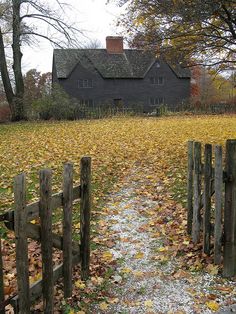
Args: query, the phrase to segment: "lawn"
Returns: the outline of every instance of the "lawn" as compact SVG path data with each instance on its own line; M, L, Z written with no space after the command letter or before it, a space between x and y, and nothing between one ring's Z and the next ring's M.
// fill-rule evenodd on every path
M75 167L75 182L79 181L79 171L80 157L89 154L92 158L93 167L94 201L96 205L102 198L107 189L112 190L112 183L118 183L122 181L122 177L126 176L136 162L141 163L144 168L148 166L152 171L151 175L154 181L159 177L167 183L174 181L178 185L172 186L176 196L183 201L185 196L186 148L186 144L189 139L199 140L203 143L224 144L225 140L231 138L236 138L236 116L202 116L194 117L151 118L117 118L102 120L68 122L24 123L0 125L0 207L2 211L10 207L13 200L12 190L13 186L13 177L21 172L26 172L28 185L28 198L32 199L38 197L38 170L49 167L53 169L53 183L54 191L60 190L61 186L62 164L67 161L73 162Z
M93 254L92 261L92 278L110 278L112 271L110 267L113 260L102 257L107 244L109 249L111 243L107 224L104 220L109 213L106 204L106 195L113 191L119 191L127 178L132 178L130 183L138 181L139 190L135 193L154 200L160 198L164 208L178 208L177 203L186 204L186 185L187 141L191 139L205 143L224 144L227 139L236 138L236 116L181 116L157 118L156 117L142 118L121 117L101 120L66 122L35 122L0 125L0 208L2 212L13 206L13 177L21 172L27 172L27 192L28 202L38 198L38 170L49 167L53 169L53 191L57 192L61 189L62 179L63 163L69 161L73 162L75 171L74 182L79 183L80 158L85 155L91 155L92 161L93 202L92 243ZM173 212L173 228L171 224L165 225L165 210L161 215L159 207L146 212L147 215L153 215L150 226L157 226L162 224L162 231L174 244L164 253L170 256L182 242L189 243L184 233L186 228L182 222L186 217L182 209ZM31 282L37 280L41 270L38 266L33 268ZM189 265L199 265L198 252L188 260ZM161 196L157 189L159 181L164 185L166 193ZM6 254L8 266L14 255L12 250L12 254ZM76 206L74 212L74 220L76 225L78 218ZM7 285L11 285L12 278L5 277ZM15 283L7 294L11 294L15 288ZM104 297L102 290L100 290L99 300ZM105 240L98 239L98 232ZM174 242L175 233L180 234ZM185 265L187 260L183 260L180 265ZM105 249L100 246L102 241ZM97 295L92 298L97 301ZM79 283L77 289L82 288ZM31 251L35 252L34 245ZM78 295L83 296L79 290ZM35 265L39 262L35 260Z

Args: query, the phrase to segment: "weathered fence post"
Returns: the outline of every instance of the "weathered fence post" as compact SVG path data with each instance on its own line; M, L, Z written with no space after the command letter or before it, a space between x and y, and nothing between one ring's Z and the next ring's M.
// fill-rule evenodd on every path
M236 215L236 155L236 140L227 140L226 145L226 170L227 180L225 188L225 204L224 227L224 260L223 275L226 277L230 277L235 275L236 265L235 260L236 262L236 247L235 249L236 241L236 221L235 223Z
M1 237L0 239L0 302L3 306L4 302L4 286L3 271L3 267L2 252L2 248ZM0 310L0 314L5 314L5 307L1 307Z
M193 144L194 142L192 141L188 141L188 163L187 182L187 208L188 212L187 221L187 231L191 236L192 231L193 211Z
M204 208L203 215L203 247L204 253L208 254L209 256L210 252L210 247L211 229L211 225L210 221L211 217L211 190L212 168L212 145L208 144L205 145L204 158L204 203L203 210Z
M50 314L53 313L53 291L54 293L53 284L53 269L52 246L52 221L51 198L51 179L52 173L50 169L40 171L40 196L39 211L41 226L41 239L42 261L42 274L43 280L42 284L43 296L43 304L44 310L42 311L46 314Z
M16 243L16 260L17 278L19 301L19 313L24 314L30 313L29 281L28 260L28 249L26 229L27 220L26 201L26 191L25 174L21 174L16 176L14 180L14 200L15 208L14 223Z
M201 143L197 142L194 142L194 180L193 178L194 186L194 195L193 214L192 235L192 239L195 244L199 242L200 238L200 232L201 218L200 214L201 194Z
M64 291L64 297L66 298L71 296L72 292L72 214L73 192L73 166L70 162L64 165L63 182L63 269Z
M222 147L218 145L216 145L215 150L215 217L214 238L214 263L216 264L220 264L221 262L222 238L222 199L223 177L222 156Z
M81 248L81 276L82 280L86 280L89 275L90 251L90 222L91 200L91 157L83 157L81 160L81 170L80 177L81 191L80 214L80 226Z

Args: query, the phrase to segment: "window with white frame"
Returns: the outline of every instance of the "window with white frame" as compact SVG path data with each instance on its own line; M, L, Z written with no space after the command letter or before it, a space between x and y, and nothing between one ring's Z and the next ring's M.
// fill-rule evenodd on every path
M93 86L93 80L91 79L79 79L78 82L78 88L92 88Z

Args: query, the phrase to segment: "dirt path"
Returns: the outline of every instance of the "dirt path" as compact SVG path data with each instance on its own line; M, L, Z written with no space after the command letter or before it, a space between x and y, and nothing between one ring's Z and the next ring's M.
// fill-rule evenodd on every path
M166 196L153 198L150 194L141 193L145 179L138 179L131 176L120 191L109 196L107 204L107 211L106 222L109 226L110 239L116 244L107 250L106 255L117 261L118 266L111 278L112 284L108 291L111 298L98 304L92 309L92 313L119 313L123 314L134 313L145 313L149 314L166 313L170 314L193 313L212 313L218 310L220 306L226 305L235 302L236 288L235 283L224 280L219 276L214 274L214 266L208 268L209 272L198 271L193 267L192 271L181 269L181 264L176 253L170 250L168 237L165 233L166 226L172 224L176 229L176 233L184 232L173 224L174 217L168 207L163 205L163 200ZM157 184L156 189L159 195L165 193L161 184Z

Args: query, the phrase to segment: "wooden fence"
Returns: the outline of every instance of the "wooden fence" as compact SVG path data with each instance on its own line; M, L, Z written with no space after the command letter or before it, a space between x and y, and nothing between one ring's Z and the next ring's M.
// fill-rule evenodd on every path
M202 239L204 253L209 254L214 253L214 263L219 264L223 261L223 276L228 277L236 275L236 140L227 140L225 154L225 167L223 168L222 146L216 145L214 148L214 156L212 156L212 145L205 143L204 152L204 162L202 163L201 143L190 141L188 143L188 174L187 183L188 195L187 199L188 217L187 231L192 237L194 244L199 243Z
M7 227L15 232L16 246L16 262L18 294L8 300L4 300L4 289L3 274L2 255L0 255L0 314L4 314L6 305L11 304L14 309L14 313L20 313L25 314L30 313L31 304L41 296L43 297L43 313L53 313L53 296L54 284L59 278L63 277L64 289L64 297L70 297L72 293L72 267L80 262L81 266L81 276L82 280L88 279L89 273L90 247L90 227L91 189L91 157L83 157L81 160L80 181L80 185L73 187L73 165L70 163L65 164L63 176L63 191L52 195L51 178L52 180L52 171L48 169L40 171L40 197L39 201L26 205L26 181L25 174L21 174L15 177L14 182L14 209L4 214L0 215L0 221L4 221ZM29 282L28 247L27 238L31 238L41 243L42 261L42 279L34 283L30 287ZM80 244L72 241L72 211L73 201L80 198ZM52 232L52 211L59 207L63 207L63 237ZM52 253L53 247L63 251L63 262L59 265L53 268L53 258ZM40 225L31 223L31 221L40 218Z

